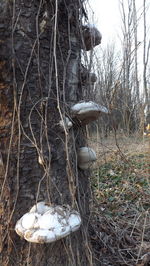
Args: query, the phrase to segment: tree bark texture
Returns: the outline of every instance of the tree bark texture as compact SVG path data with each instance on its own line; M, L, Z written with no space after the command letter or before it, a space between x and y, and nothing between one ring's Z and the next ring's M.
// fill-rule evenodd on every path
M65 114L69 116L70 106L82 99L82 91L78 84L80 57L80 38L79 33L80 23L80 4L78 0L47 1L41 0L17 0L11 1L1 0L0 5L0 92L0 184L1 188L0 209L0 265L4 266L23 265L41 266L56 265L92 265L92 259L88 242L88 232L87 223L89 215L89 193L88 171L80 171L77 167L77 159L76 152L77 148L85 145L85 136L84 129L75 125L69 132L60 128L59 122ZM80 212L82 219L82 225L80 230L63 239L50 244L32 244L19 237L14 230L17 220L33 206L36 202L44 200L53 204L68 204ZM42 162L41 166L38 161L39 156Z

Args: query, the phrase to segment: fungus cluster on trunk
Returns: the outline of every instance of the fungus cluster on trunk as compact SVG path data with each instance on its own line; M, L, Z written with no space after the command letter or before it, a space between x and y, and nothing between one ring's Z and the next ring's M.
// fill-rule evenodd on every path
M29 212L25 213L17 222L15 228L16 233L27 241L37 243L50 243L67 236L72 232L78 230L81 224L81 218L79 213L75 210L68 206L56 206L48 204L43 201L39 202L32 207ZM77 120L80 122L81 126L84 126L95 120L99 117L102 112L108 113L107 108L96 103L92 101L82 101L73 105L70 109L70 116L63 116L59 122L59 126L61 130L68 132L73 127ZM92 49L101 43L102 36L96 27L89 24L82 26L82 49L88 51ZM94 150L88 147L80 147L77 151L77 160L78 166L81 170L85 170L90 168L91 164L96 160L96 154ZM91 73L83 66L80 75L81 73L81 80L82 84L93 84L96 82L97 78L95 73ZM43 164L48 157L40 154L38 160L39 164Z
M81 121L81 125L86 125L95 120L98 119L98 118L102 112L107 114L108 112L107 108L96 103L91 101L87 102L83 102L85 101L73 105L71 109L72 117L76 118ZM78 149L77 155L78 163L78 167L83 170L90 168L92 162L96 161L96 154L94 150L88 147L80 147L82 148Z

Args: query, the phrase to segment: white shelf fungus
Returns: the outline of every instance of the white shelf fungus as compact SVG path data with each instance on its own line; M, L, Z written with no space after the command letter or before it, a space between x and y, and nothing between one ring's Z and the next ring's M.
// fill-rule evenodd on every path
M83 124L87 124L94 120L98 119L99 116L101 112L106 113L108 113L108 111L106 107L97 104L94 102L91 101L87 102L82 102L78 103L71 107L72 116L78 118Z
M72 211L68 205L67 207L61 206L50 206L48 205L44 202L40 202L38 203L32 207L30 211L22 216L17 222L15 227L16 233L25 239L30 242L39 243L49 243L57 240L62 238L79 229L79 228L81 224L81 219L80 215L77 211L73 210Z
M68 117L64 117L62 122L62 120L61 119L59 123L62 129L64 130L64 126L67 128L65 129L70 129L73 125L71 121L70 121Z
M92 165L90 164L97 160L96 154L94 150L88 147L82 147L78 149L77 155L78 163L78 167L83 170L87 169Z
M91 50L92 49L96 46L100 44L101 42L102 36L98 29L93 25L88 24L84 26L82 26L83 45L83 49L87 51Z

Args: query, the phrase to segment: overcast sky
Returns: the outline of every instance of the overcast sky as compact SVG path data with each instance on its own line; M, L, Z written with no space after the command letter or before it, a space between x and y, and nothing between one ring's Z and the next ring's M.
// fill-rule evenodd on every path
M103 39L102 46L107 44L108 41L114 40L114 38L116 39L119 33L120 29L120 17L119 4L119 0L103 0L105 1L97 0L90 0L90 4L92 9L93 9L94 14L93 15L94 22L98 27L102 34Z
M97 54L99 53L98 51L100 51L106 48L107 44L114 42L115 43L115 47L117 52L121 51L122 45L121 41L123 41L123 37L121 29L122 25L121 13L120 8L120 0L89 0L88 12L90 21L90 23L94 24L100 31L102 34L102 41L101 45L96 47L95 50L97 49ZM138 61L139 79L141 79L142 81L143 65L143 16L141 15L143 10L143 0L135 0L136 5L137 15L138 19L140 17L138 28L138 42L142 44L138 46ZM147 45L150 39L150 0L146 0L146 6L149 7L147 10L146 16L147 20ZM123 2L127 7L128 1L128 0L124 0Z
M89 3L93 11L93 17L91 14L91 23L93 19L94 20L93 22L98 28L101 31L102 35L102 41L101 48L105 47L108 42L113 40L119 44L119 38L121 35L121 27L122 23L121 20L120 7L120 3L119 5L120 0L103 0L105 1L99 0L89 0ZM139 17L140 16L142 11L143 1L144 0L136 0L137 13ZM139 41L143 41L143 22L141 18L140 23L141 26L138 29L138 35ZM150 26L149 17L150 19L150 7L147 12L147 22ZM150 0L146 0L146 6L150 6ZM128 0L124 0L124 4L127 4ZM92 15L92 10L91 13Z

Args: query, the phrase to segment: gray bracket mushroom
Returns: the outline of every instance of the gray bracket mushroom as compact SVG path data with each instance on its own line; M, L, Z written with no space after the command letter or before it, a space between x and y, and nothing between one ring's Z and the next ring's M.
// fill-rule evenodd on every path
M95 160L96 162L97 156L96 158L96 154L94 150L88 147L82 147L78 149L77 154L78 163L78 167L83 170L88 169Z
M99 118L100 113L107 113L108 115L108 109L106 107L99 105L96 103L91 101L87 102L83 102L85 101L81 102L80 102L72 106L71 109L72 117L74 117L80 120L83 125L85 125Z
M96 46L100 44L101 42L102 36L100 32L95 26L88 24L87 25L83 25L82 28L83 45L82 49L88 51L92 49Z

